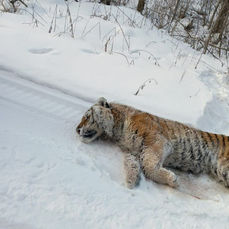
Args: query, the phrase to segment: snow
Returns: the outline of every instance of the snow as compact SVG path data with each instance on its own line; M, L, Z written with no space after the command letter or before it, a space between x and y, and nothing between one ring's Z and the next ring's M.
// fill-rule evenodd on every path
M217 60L209 56L201 54L193 50L186 44L176 41L161 31L151 28L150 22L134 11L124 7L106 6L84 1L70 3L70 9L74 26L74 39L65 31L69 24L69 17L65 21L66 11L65 1L51 0L28 1L29 8L19 14L2 13L0 17L0 143L0 229L69 228L182 228L226 228L229 221L228 208L229 201L228 190L206 175L197 176L176 172L182 181L182 186L177 190L142 178L139 186L132 190L126 189L122 152L116 146L103 142L96 142L87 145L81 142L75 133L75 129L85 111L102 95L110 102L124 103L157 115L193 125L204 130L229 135L228 104L228 87L225 73L227 69ZM55 10L57 3L56 30L48 33ZM146 82L145 86L138 95L134 95L140 86L152 77L151 83ZM35 10L35 18L39 20L37 28L32 16L28 12L32 12L32 6Z

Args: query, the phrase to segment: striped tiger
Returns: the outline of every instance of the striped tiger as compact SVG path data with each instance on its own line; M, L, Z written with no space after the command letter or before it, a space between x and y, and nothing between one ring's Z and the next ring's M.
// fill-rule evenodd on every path
M197 174L203 172L211 175L217 180L229 188L229 137L223 135L210 133L195 129L175 121L168 120L136 109L129 106L113 103L108 103L104 97L98 99L97 103L90 108L84 115L76 130L79 135L81 140L85 143L89 143L94 140L99 139L112 141L119 146L124 153L124 166L126 174L126 179L127 187L131 189L135 187L139 182L140 172L144 173L145 177L159 183L166 184L175 188L179 186L179 181L175 173L168 169L173 168Z

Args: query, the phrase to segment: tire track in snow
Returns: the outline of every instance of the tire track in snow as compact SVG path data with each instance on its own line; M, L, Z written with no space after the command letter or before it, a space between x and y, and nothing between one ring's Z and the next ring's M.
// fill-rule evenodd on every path
M87 103L91 103L96 102L90 98L86 96L83 96L79 93L77 91L73 92L53 84L45 82L42 82L36 79L32 78L28 76L19 74L19 73L14 71L7 67L0 64L0 74L3 75L11 75L19 79L32 83L32 84L41 86L50 90L58 91L61 92L61 93L72 97L83 101Z
M9 73L4 71L0 71L0 98L17 104L26 108L30 110L37 110L43 112L47 114L51 114L65 119L75 119L82 116L82 110L87 110L91 105L91 104L82 100L63 93L57 90L46 87L42 85L37 84L27 80L19 78L12 73Z

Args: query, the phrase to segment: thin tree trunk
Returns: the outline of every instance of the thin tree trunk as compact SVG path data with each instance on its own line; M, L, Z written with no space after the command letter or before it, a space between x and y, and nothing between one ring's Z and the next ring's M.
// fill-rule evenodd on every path
M215 15L220 4L221 0L218 0L218 1L213 13L209 23L208 29L210 30L214 19Z
M222 30L221 29L226 21L229 9L229 0L223 0L219 14L213 26L212 34L213 33L218 33Z
M138 3L137 7L137 11L141 13L142 15L142 11L144 10L145 3L145 0L139 0Z
M172 21L175 19L177 12L180 2L180 0L177 0L177 1L174 11L172 18Z
M203 54L206 54L207 48L211 39L212 34L213 32L212 31L214 30L211 29L207 39L205 42L204 47Z
M222 45L223 34L226 28L227 24L226 22L227 22L229 15L229 10L225 18L225 22L221 28L221 29L218 39L217 39L216 43L217 45L220 41L220 48Z

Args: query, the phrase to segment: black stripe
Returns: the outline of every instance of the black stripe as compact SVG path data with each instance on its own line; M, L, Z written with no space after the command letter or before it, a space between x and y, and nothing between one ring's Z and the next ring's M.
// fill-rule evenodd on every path
M214 134L215 137L217 141L216 150L217 155L218 154L219 146L219 139L217 134Z
M226 181L227 181L227 172L222 173L223 176Z
M222 154L219 156L223 156L223 155L225 151L225 139L223 135L220 135L222 139L222 145L223 143L222 148Z
M182 140L181 133L179 126L176 124L179 124L175 122L178 132L179 139L178 137L177 141L178 139L178 148L180 148L182 144Z
M221 135L221 136L223 139L223 146L225 149L225 136Z
M144 148L145 140L145 133L144 133L142 138L141 145L141 150L145 149Z
M170 129L168 125L167 120L163 119L164 123L166 126L169 131Z
M92 119L92 123L93 125L95 121L94 120L94 115L93 108L91 108Z
M209 154L208 160L208 164L211 165L212 159L212 154Z
M214 171L215 175L217 175L218 177L218 172L217 167L215 167L213 173Z
M195 141L196 147L195 145L196 151L194 153L195 160L199 162L201 161L199 160L203 160L202 159L203 154L202 149L203 151L202 146L202 138L201 133L202 135L201 130L200 132L199 130L197 134L197 130L195 132L196 136L195 137Z
M123 134L124 124L125 123L122 123L121 126L121 131Z
M208 163L209 159L210 150L209 149L208 141L206 140L206 136L207 132L202 132L201 135L204 141L203 150L204 150L203 155L203 160L202 158L203 162L203 165L206 171L207 168L206 167ZM204 135L205 133L205 137Z
M223 139L223 147L222 156L223 156L226 150L226 146L225 139L227 136L225 136L221 135Z
M132 140L133 144L135 142L136 138L135 134L134 136L133 134Z
M207 135L210 140L211 144L212 144L212 148L216 147L215 146L214 140L213 139L210 133L206 132Z
M185 136L181 138L185 141L183 141L184 149L186 150L187 149L186 144L186 140ZM180 125L180 126L184 131L185 133L185 126L181 124Z
M192 141L191 140L192 136L190 134L191 131L193 133L191 129L188 129L188 131L186 131L186 135L188 144L189 144L189 148L188 153L189 151L189 156L193 161L194 159L194 155L193 148L194 148L192 143L194 142Z
M195 156L196 156L195 160L196 158L196 161L198 161L202 160L203 154L201 148L198 148L197 153Z
M206 149L208 145L207 141L204 135L205 132L202 132L202 130L200 135L203 142L203 144L202 144L204 152L206 153Z
M185 135L183 138L181 134L182 143L182 161L185 161L187 157L186 158L187 150L187 145L186 142L187 144L186 140L187 140L185 137ZM180 127L181 128L185 131L185 126L181 124L179 124ZM181 133L181 129L180 129L180 133Z
M194 148L195 147L196 147L197 144L199 147L199 143L200 144L197 132L197 130L195 130L194 133L195 136L194 137L195 142L194 140L195 144Z

